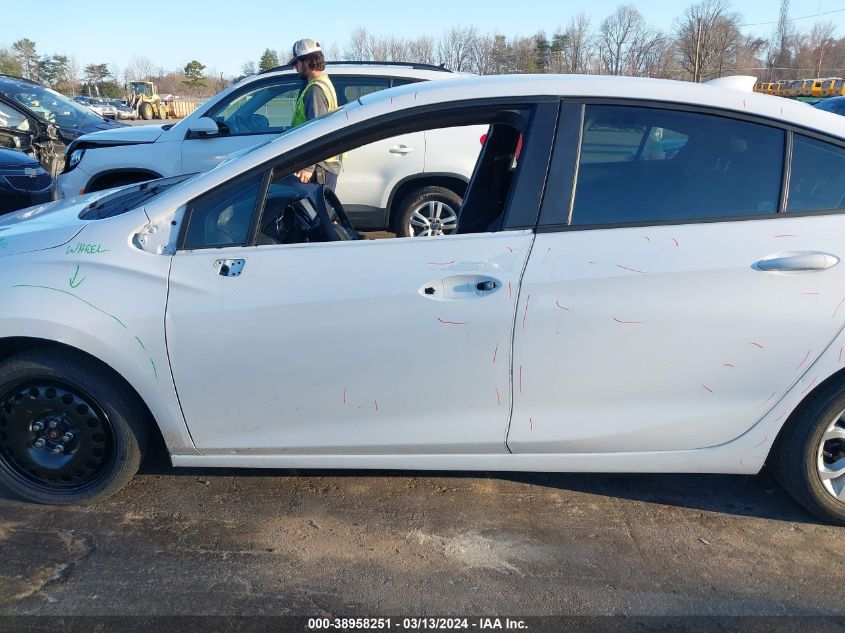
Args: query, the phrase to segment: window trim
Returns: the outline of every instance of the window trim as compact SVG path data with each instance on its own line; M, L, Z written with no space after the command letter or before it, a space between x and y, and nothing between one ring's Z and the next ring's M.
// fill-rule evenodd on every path
M523 198L515 195L516 189L511 190L505 209L501 231L536 229L551 164L551 156L559 114L560 96L547 96L477 98L454 102L429 104L393 112L339 129L330 134L297 147L289 152L266 161L198 195L185 203L185 216L177 241L177 252L186 251L228 248L240 248L256 246L257 232L271 176L275 169L295 171L313 164L312 155L336 150L339 143L349 143L354 148L388 126L399 125L387 136L408 133L407 129L428 124L427 116L447 115L456 121L445 121L443 127L479 124L463 121L476 113L487 109L530 108L534 110L529 130L539 129L538 136L542 133L542 126L538 124L538 113L544 110L547 125L550 117L554 128L546 130L544 150L538 142L533 143L532 154L545 165L545 170L530 173L540 182L536 203L531 214L534 218L532 224L511 223L515 217L512 211ZM184 244L190 222L187 208L198 200L234 183L246 180L263 171L265 179L259 206L253 209L252 238L249 242L239 245L207 246L188 250ZM531 191L524 183L534 179L517 173L514 181ZM350 150L341 144L338 151L345 152Z
M580 128L574 167L562 151L560 156L553 154L549 173L559 172L565 180L570 172L574 173L571 185L571 199L566 214L560 214L560 201L545 195L538 225L536 231L540 233L619 228L676 225L684 225L761 220L823 213L818 211L800 214L783 212L788 196L784 196L784 186L788 186L791 169L791 136L793 132L802 134L824 142L832 142L845 150L845 139L838 139L822 133L768 117L708 106L643 99L620 99L609 97L573 97L564 99L564 104L576 104L582 108L578 124ZM778 129L784 133L784 150L778 212L771 214L694 218L582 225L572 225L583 134L583 116L588 105L608 105L620 107L637 107L679 111L728 118ZM558 127L558 138L563 130L568 132L570 141L574 117L570 116L569 120L562 120ZM554 220L561 217L567 218L565 224ZM787 163L787 145L790 150L789 159ZM556 139L555 151L559 145Z

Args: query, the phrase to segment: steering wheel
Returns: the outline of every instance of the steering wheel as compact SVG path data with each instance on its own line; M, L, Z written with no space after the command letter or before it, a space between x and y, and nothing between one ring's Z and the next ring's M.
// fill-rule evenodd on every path
M342 205L333 190L325 185L319 185L313 196L319 221L327 241L358 240L357 233ZM329 211L330 206L337 221L335 222Z

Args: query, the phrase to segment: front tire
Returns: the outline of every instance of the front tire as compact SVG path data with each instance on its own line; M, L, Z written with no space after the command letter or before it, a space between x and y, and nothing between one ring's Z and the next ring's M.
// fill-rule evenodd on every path
M825 521L845 526L845 384L839 383L825 388L804 404L790 419L780 435L774 449L774 474L783 487L803 506L814 515Z
M145 102L141 104L140 109L140 115L142 119L147 120L151 120L153 117L153 109L150 103Z
M108 369L88 357L63 349L36 349L20 353L0 363L0 481L21 498L38 503L64 505L99 501L115 493L126 485L137 472L148 441L148 421L142 405L135 394Z
M401 202L397 210L395 231L398 237L420 237L436 235L448 235L454 233L457 228L458 212L462 203L461 197L451 190L444 187L431 186L417 189L408 194Z

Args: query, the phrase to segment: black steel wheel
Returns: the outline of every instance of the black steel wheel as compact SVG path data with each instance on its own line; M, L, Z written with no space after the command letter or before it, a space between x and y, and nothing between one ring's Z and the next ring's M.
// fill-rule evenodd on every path
M135 395L109 370L92 359L61 349L43 349L23 352L0 364L0 480L16 493L29 500L44 503L64 504L94 501L110 495L125 485L137 471L146 442L147 422Z

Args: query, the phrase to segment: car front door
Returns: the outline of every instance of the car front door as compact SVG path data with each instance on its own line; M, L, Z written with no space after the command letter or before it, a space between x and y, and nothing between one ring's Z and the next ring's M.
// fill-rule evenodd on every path
M216 120L221 131L213 136L189 132L182 144L182 173L207 171L228 158L230 154L270 140L290 128L296 99L305 83L298 78L288 76L251 84L233 93L226 99L218 103L204 115Z
M845 323L845 270L841 215L791 217L782 188L785 143L791 131L720 114L623 105L574 105L561 126L551 175L539 231L522 283L514 356L514 410L507 443L513 452L587 453L693 449L721 444L741 435L776 404L781 396L806 374L807 392L815 385L808 370ZM841 207L842 188L833 186L845 161L840 148L838 157L822 151L802 182L805 197L827 190L832 199L814 207L795 198L796 175L789 204L801 211ZM796 134L794 160L800 147Z
M169 355L182 407L197 448L205 453L284 454L502 453L510 413L511 393L511 352L518 285L534 238L533 227L548 163L558 103L544 103L517 163L516 150L523 130L511 130L512 112L480 157L479 183L466 194L467 226L479 226L479 232L420 240L394 239L298 243L250 241L256 210L262 208L262 195L286 208L275 196L284 181L263 172L248 174L189 203L181 245L173 259L166 322ZM285 153L285 160L296 160L296 150ZM303 154L303 163L319 158ZM257 225L263 235L266 217Z

